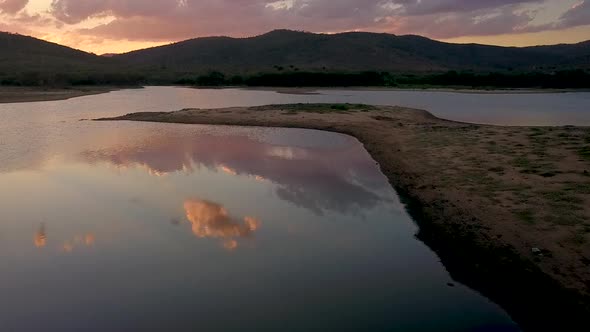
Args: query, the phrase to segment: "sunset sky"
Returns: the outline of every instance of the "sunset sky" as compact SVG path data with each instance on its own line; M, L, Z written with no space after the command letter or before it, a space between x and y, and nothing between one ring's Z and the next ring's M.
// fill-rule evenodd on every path
M417 34L440 40L455 42L474 42L490 44L519 46L545 44L568 43L590 39L590 0L281 0L277 1L267 0L0 0L0 30L29 35L98 54L123 52L201 36L224 35L239 37L251 36L281 28L329 33L345 31L368 31L401 34Z

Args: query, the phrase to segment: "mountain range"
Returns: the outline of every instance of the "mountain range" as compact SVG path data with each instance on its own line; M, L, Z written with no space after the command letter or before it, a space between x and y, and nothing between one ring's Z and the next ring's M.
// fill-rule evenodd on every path
M454 44L441 42L414 35L397 36L390 34L355 32L335 34L318 34L285 30L276 30L263 35L250 38L211 37L193 39L169 45L141 50L115 56L112 58L137 65L155 65L190 71L214 70L236 72L267 71L282 67L286 69L344 71L364 71L369 70L403 72L414 72L460 70L488 71L507 70L537 70L551 68L590 68L590 41L577 44L531 47L505 47L471 44Z
M32 80L51 80L43 77L53 77L57 75L90 75L115 76L124 74L145 77L162 77L169 79L174 76L191 74L198 75L214 71L232 75L305 71L322 72L343 72L384 71L394 73L422 73L445 72L450 70L480 72L549 72L568 69L590 69L590 41L574 44L528 47L506 47L472 44L451 44L413 35L400 36L381 33L352 32L335 34L322 34L285 30L277 30L258 36L247 38L213 37L197 38L163 46L139 50L123 54L96 55L26 36L0 32L0 83L18 82L18 77L32 74Z

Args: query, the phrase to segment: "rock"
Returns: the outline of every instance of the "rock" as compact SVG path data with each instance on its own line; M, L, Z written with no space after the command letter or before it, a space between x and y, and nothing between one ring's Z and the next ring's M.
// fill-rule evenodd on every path
M535 247L531 249L532 253L537 256L542 256L543 254L541 249Z

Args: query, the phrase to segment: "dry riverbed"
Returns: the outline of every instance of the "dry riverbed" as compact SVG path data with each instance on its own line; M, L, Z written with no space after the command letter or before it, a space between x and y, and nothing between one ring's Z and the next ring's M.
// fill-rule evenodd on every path
M0 87L0 103L10 103L31 102L46 101L63 100L82 96L100 94L116 90L119 88L113 87L89 87L55 88L29 87Z
M590 128L576 127L506 127L458 123L436 118L428 112L397 107L379 107L360 105L297 104L219 109L189 109L167 113L135 113L114 119L123 120L186 123L309 128L345 133L357 137L381 166L384 173L406 202L410 212L421 226L418 237L437 252L454 278L478 290L502 305L527 330L551 328L573 331L587 328L590 300Z

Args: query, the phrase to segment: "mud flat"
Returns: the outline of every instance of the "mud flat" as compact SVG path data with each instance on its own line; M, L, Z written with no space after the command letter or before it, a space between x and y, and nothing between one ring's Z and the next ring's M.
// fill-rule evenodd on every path
M420 226L418 237L436 252L455 279L479 291L504 307L525 330L587 330L590 319L590 127L507 127L459 123L437 118L425 111L404 108L343 104L297 104L219 109L191 109L162 113L136 113L104 120L125 120L176 123L306 128L339 132L354 136L362 142L405 201L411 214Z
M77 97L105 93L119 89L115 87L87 87L65 88L50 88L18 87L0 87L0 103L11 103L32 102L45 101L64 100Z

